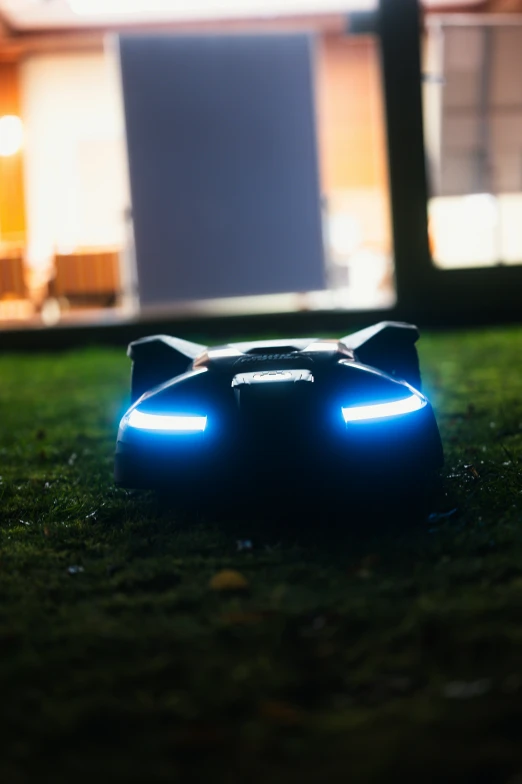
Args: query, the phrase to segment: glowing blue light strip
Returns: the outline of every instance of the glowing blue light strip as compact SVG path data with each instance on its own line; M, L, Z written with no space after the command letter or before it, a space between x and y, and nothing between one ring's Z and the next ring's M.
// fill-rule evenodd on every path
M207 420L207 416L166 415L152 414L133 409L128 418L128 425L137 429L170 432L202 432L206 429Z
M398 416L419 410L425 406L427 401L422 397L413 393L411 396L397 401L367 405L342 408L342 411L345 423Z

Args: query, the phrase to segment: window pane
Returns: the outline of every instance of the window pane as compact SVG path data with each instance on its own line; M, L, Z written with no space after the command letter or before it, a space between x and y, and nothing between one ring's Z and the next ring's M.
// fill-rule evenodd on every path
M430 17L425 44L425 122L430 194L428 209L430 239L433 261L442 268L471 267L522 263L522 246L519 228L522 218L522 85L518 76L522 67L522 26L493 23L475 24L471 15L464 24Z

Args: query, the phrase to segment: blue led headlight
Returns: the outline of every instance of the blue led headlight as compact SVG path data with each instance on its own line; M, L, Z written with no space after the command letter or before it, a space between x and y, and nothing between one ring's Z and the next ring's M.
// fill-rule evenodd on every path
M427 404L427 400L423 396L416 392L405 398L395 401L380 403L343 407L342 410L343 417L346 424L353 422L364 421L400 416L420 410Z
M420 391L422 384L416 347L418 329L409 323L385 321L337 340L311 337L239 342L210 347L166 335L148 335L131 343L127 352L132 361L130 404L119 424L115 455L115 481L120 487L156 489L183 507L212 500L229 508L245 502L265 505L271 516L280 496L298 504L295 488L305 486L313 495L317 476L322 496L329 497L332 480L365 503L377 480L395 496L412 495L412 487L424 487L443 464L442 445L431 403Z
M203 432L207 424L207 416L168 414L160 414L146 413L134 408L127 417L127 426L140 430L172 433L181 432Z

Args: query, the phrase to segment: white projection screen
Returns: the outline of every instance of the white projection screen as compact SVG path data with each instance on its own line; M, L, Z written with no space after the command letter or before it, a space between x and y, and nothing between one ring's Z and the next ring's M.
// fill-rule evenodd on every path
M118 38L127 140L140 306L148 307L219 298L325 290L324 266L313 84L313 39L307 35L157 35L123 34Z

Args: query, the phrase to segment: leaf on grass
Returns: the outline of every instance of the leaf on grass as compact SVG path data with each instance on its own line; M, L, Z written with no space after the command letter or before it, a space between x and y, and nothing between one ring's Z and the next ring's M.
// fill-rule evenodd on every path
M304 720L303 712L298 708L288 703L278 700L264 700L260 705L259 710L261 717L273 723L285 726L296 726L302 724Z
M474 478L478 479L481 477L480 476L477 470L474 465L468 464L464 465L464 469L473 475Z
M249 584L245 577L236 570L223 570L215 574L210 581L210 588L215 591L223 592L244 591L248 590Z

